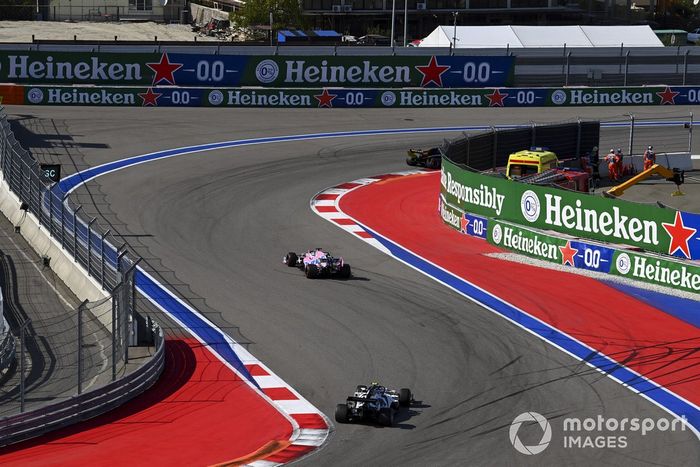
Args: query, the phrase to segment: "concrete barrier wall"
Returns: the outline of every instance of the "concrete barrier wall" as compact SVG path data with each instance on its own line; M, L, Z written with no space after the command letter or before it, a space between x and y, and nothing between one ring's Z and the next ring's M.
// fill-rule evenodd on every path
M37 218L32 214L20 209L21 203L18 197L10 191L9 185L4 179L0 185L0 211L14 225L20 227L20 233L39 256L50 258L50 267L54 272L80 300L98 301L111 296L108 292L102 289L99 283L89 276L84 268L72 259L56 240L50 236L48 231L40 225ZM111 315L104 314L96 316L107 329L111 329Z

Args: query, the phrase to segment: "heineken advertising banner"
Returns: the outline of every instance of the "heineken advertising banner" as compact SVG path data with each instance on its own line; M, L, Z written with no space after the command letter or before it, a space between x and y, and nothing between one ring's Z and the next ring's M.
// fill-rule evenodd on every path
M632 245L646 250L689 259L700 259L700 215L647 205L548 187L519 183L506 179L463 170L443 157L441 173L441 192L446 202L465 212L470 212L490 218L496 218L524 226L555 231L578 237L598 240L607 243Z
M502 221L491 220L491 226L488 230L488 242L498 246L534 258L565 266L605 273L678 289L693 293L700 293L700 266L662 259L654 256L639 254L581 241L564 239Z
M611 264L611 274L651 283L662 285L695 293L700 293L700 267L692 264L684 264L677 261L671 261L651 256L647 256L630 252L616 250L614 258Z
M402 87L450 88L507 86L511 83L514 67L514 57L508 56L489 57L437 56L357 56L265 56L159 53L42 52L29 51L0 51L0 83L39 84L147 86L165 85L238 87L243 86L288 87L358 87L373 88Z
M376 108L455 107L534 107L553 106L551 97L560 91L569 93L573 90L524 88L446 89L341 89L325 88L303 89L279 88L264 89L238 88L150 87L72 86L38 86L0 85L0 90L13 88L13 102L24 99L26 104L163 106L266 107L323 108L339 108L372 107ZM675 88L683 91L673 91L685 98L700 95L700 88ZM582 101L574 105L600 105L599 100L589 104ZM26 95L26 99L16 97L18 92ZM669 104L682 103L679 98ZM662 100L651 101L660 105Z
M488 222L487 218L468 213L452 206L446 202L443 195L440 195L439 200L438 211L444 222L460 232L461 233L475 237L485 239L487 238Z

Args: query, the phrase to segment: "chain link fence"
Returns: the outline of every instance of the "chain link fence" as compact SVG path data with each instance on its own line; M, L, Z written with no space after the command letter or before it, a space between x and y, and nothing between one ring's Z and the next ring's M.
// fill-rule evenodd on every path
M7 114L0 107L0 167L3 179L21 202L20 210L34 215L45 230L76 263L80 264L88 275L108 293L109 297L96 302L84 302L71 316L65 316L65 323L51 323L57 331L50 336L54 341L63 343L53 350L61 358L75 358L76 373L66 393L79 394L97 381L108 382L122 377L129 359L129 344L136 345L137 337L134 324L136 317L136 295L135 275L138 262L128 256L125 245L119 242L109 229L103 228L96 219L83 217L82 206L74 204L56 183L47 182L42 176L39 164L30 153L19 144L9 126ZM22 353L31 337L32 322L18 323ZM20 358L20 388L21 410L24 410L25 374L25 356L23 352ZM156 332L156 326L148 320L151 338Z
M692 113L666 116L661 117L644 113L623 115L603 121L582 121L540 124L532 123L518 125L514 128L496 128L445 141L440 148L442 155L458 165L481 171L490 170L505 166L511 153L536 146L545 147L554 152L561 158L576 158L587 155L595 145L599 147L601 157L610 149L621 149L626 157L640 160L648 146L653 146L661 164L665 155L682 154L692 154L694 117Z
M474 135L466 135L462 138L445 142L441 149L441 153L448 159L454 163L480 171L495 169L506 165L510 154L531 147L545 147L564 158L575 158L588 151L593 147L598 145L600 129L600 121L579 121L568 123L540 125L532 124L516 128L499 129L494 127L490 131Z

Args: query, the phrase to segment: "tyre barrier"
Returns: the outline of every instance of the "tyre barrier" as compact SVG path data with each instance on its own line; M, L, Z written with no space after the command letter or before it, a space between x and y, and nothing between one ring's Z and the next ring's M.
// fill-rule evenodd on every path
M99 388L79 395L73 396L67 400L53 404L31 411L7 417L0 419L0 446L4 446L22 441L42 435L50 431L60 428L101 415L123 404L142 393L153 385L159 378L164 368L165 360L165 341L162 329L157 326L154 333L156 347L156 351L150 361L124 377Z

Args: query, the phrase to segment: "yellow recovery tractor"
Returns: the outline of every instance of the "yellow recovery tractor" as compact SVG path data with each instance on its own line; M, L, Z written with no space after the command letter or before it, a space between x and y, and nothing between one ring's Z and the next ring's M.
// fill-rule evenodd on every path
M671 196L681 196L684 194L680 191L680 187L684 182L684 172L676 168L670 169L664 166L658 164L654 164L648 169L641 172L629 179L607 191L607 194L615 196L620 196L630 187L656 174L657 174L663 177L668 181L675 182L677 189Z

